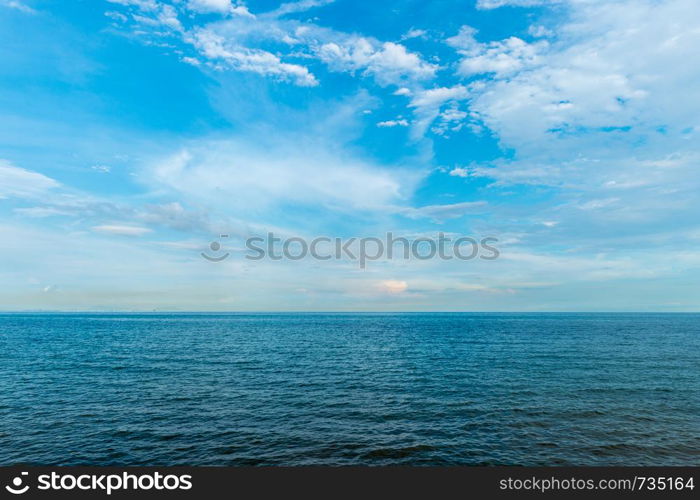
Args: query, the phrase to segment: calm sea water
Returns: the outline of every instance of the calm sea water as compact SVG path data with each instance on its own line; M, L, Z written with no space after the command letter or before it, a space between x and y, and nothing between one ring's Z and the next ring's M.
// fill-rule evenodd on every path
M164 315L0 314L0 464L190 465L391 465L517 464L524 465L700 465L700 315L508 314L336 314Z

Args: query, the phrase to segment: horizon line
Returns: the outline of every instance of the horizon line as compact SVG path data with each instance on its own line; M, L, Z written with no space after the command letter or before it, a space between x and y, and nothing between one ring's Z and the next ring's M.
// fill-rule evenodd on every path
M545 310L539 311L515 310L511 311L505 310L486 310L476 311L443 310L423 311L380 310L242 310L238 311L226 310L48 310L38 309L16 310L0 310L0 314L700 314L700 310L682 311L654 310L584 310L580 311L570 310Z

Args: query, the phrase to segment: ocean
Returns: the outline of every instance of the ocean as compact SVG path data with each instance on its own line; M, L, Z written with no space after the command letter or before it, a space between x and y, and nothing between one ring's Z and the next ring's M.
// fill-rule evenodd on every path
M700 314L507 314L463 313L401 314L28 314L0 314L0 465L529 465L700 465Z

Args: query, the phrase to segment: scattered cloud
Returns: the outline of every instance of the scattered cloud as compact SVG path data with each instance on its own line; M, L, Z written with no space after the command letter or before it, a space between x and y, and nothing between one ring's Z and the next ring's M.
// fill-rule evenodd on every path
M407 127L409 124L407 120L405 119L399 119L395 120L389 120L376 123L378 127L388 128L400 126L403 127Z
M451 176L461 177L464 178L469 177L469 172L466 168L456 167L450 171L449 174Z
M542 25L531 25L528 29L528 34L536 38L544 38L553 36L554 32L550 29Z
M210 12L214 12L225 13L230 11L233 7L230 0L187 0L187 4L188 8L197 12L201 12L205 13Z
M398 280L383 280L377 284L378 289L385 293L396 294L400 294L408 290L408 284L406 281Z
M427 31L422 29L411 29L405 33L401 38L402 41L407 40L418 38L425 38L427 35Z
M309 71L306 67L297 64L285 63L277 56L264 50L247 48L231 43L224 37L206 29L196 31L191 39L194 46L199 50L202 55L211 60L219 60L225 62L228 68L240 71L251 72L266 76L271 76L277 79L290 81L300 86L318 86L318 80Z
M540 61L539 54L548 47L548 43L544 41L528 43L517 37L510 37L504 40L485 43L479 43L475 37L477 30L469 26L463 26L457 35L447 39L447 43L456 48L463 58L458 67L458 74L467 77L478 74L493 73L499 77L504 77L535 65Z
M321 45L317 52L318 57L329 66L330 70L352 72L361 71L364 75L373 76L380 85L398 85L405 81L416 80L425 80L433 77L437 69L436 65L425 62L417 54L408 52L404 46L391 42L385 42L379 45L367 37L352 37L341 42L330 42Z
M186 63L207 61L209 67L254 73L302 86L315 86L320 83L307 67L309 61L319 61L327 65L329 71L349 73L372 78L381 86L428 80L434 77L439 66L425 61L418 54L408 51L402 44L342 32L285 18L289 15L333 3L326 0L306 0L282 4L278 9L255 16L242 5L230 7L230 3L222 0L192 0L186 5L199 12L224 11L239 15L225 19L197 24L189 29L183 29L175 6L152 0L109 0L136 10L131 16L140 35L149 28L154 39L165 36L160 28L165 27L196 50L198 54L185 54L180 58ZM278 51L267 48L271 44L283 44Z
M256 18L256 16L250 12L246 6L244 5L237 5L231 9L231 13L238 16L252 18L252 19Z
M192 57L184 56L181 60L185 63L196 67L200 67L202 63L197 59Z
M157 0L107 0L108 2L125 6L131 6L136 7L144 11L157 11L160 7L160 2Z
M417 91L411 99L409 106L413 108L416 119L414 122L414 138L418 138L422 137L429 126L439 115L443 105L450 102L464 100L468 98L470 94L466 86L461 85L457 85L452 87L440 87Z

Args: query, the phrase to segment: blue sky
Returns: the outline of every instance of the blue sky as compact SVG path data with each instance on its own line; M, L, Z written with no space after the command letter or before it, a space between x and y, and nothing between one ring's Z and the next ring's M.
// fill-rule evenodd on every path
M2 237L0 310L134 310L697 311L700 307L699 204L700 65L695 63L700 39L700 4L694 0L479 0L423 1L301 0L297 2L208 0L136 0L84 1L0 0L0 233ZM413 238L439 233L498 237L501 256L496 261L380 260L363 270L349 261L250 261L244 258L243 239L272 231L282 236L381 236L388 231ZM232 257L214 265L199 256L221 232L231 235L223 244Z

